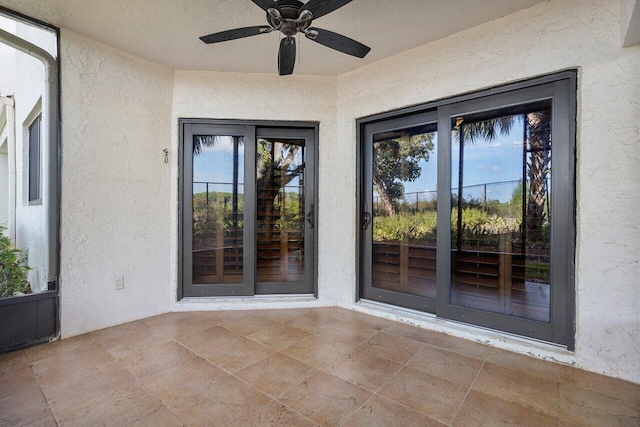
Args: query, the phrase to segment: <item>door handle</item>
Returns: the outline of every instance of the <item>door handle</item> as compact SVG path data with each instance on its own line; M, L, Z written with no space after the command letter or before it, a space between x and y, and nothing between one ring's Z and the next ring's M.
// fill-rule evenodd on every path
M307 215L306 218L309 224L311 229L315 228L314 227L314 206L315 205L311 204L311 209Z
M361 218L362 224L362 230L366 230L368 226L371 222L372 217L371 213L367 212L367 208L365 204L362 213L362 220Z

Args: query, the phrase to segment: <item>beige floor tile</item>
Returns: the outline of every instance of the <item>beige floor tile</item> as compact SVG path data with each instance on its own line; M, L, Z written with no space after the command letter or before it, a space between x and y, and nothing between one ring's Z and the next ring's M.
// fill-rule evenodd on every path
M562 365L534 358L529 356L508 351L502 349L492 348L485 360L491 363L527 372L528 374L541 377L547 379L556 381L561 377Z
M312 335L303 340L283 350L282 353L297 359L321 370L325 370L331 367L333 359L339 356L348 354L354 347L322 336Z
M540 413L532 409L494 397L484 393L475 390L471 390L468 395L452 424L454 426L493 426L497 427L506 426L520 426L535 427L556 426L556 417Z
M178 341L188 348L202 356L205 357L211 352L215 353L218 347L239 339L241 338L241 336L225 328L218 326L205 330L181 337Z
M280 325L280 323L267 319L266 319L264 315L253 315L255 316L246 315L243 317L234 316L230 318L219 321L218 324L236 333L244 336L248 336L271 326Z
M358 345L377 334L380 331L350 320L346 320L341 323L339 327L333 327L320 330L318 334L334 341L349 345L353 347Z
M341 320L346 321L352 321L376 330L381 330L387 327L389 327L396 323L396 322L386 319L361 313L354 311L348 311Z
M278 398L289 390L319 371L318 370L306 364L281 353L277 353L237 372L237 376L268 395Z
M144 323L152 327L156 327L157 328L167 324L172 324L183 319L193 317L192 313L186 312L171 312L155 316L150 317L142 320Z
M278 350L284 349L302 340L310 335L309 333L297 328L283 324L276 323L248 336L251 339Z
M233 320L245 320L252 321L255 323L257 323L258 316L255 314L256 310L217 310L213 311L201 312L199 314L208 320L220 325L226 322Z
M211 425L212 420L221 425L333 425L404 425L447 425L458 410L458 415L451 425L554 425L567 426L640 426L640 385L540 360L439 333L338 308L328 308L188 313L174 313L134 322L0 356L0 425L55 426L52 409L63 425L125 425L148 426ZM461 404L471 382L474 387ZM369 398L380 387L379 394Z
M396 426L409 427L413 426L430 427L443 427L447 425L422 414L381 396L377 395L373 397L344 424L345 427L357 427L361 426L374 427L385 427Z
M0 399L0 426L5 427L23 426L42 419L51 416L51 412L43 395L40 389L37 385L33 385L23 390Z
M594 373L566 366L561 366L562 372L562 383L615 398L625 400L640 402L640 385Z
M92 332L90 335L99 342L117 338L136 332L140 332L145 331L149 333L153 332L153 328L146 324L144 319L115 326Z
M25 363L15 363L13 368L7 368L3 370L0 370L0 398L2 398L19 392L30 387L38 387L31 367Z
M421 349L406 365L422 372L431 374L457 383L465 387L470 387L481 368L483 363L482 361L428 345Z
M25 425L25 427L57 427L58 425L53 415L50 415Z
M100 365L89 372L83 372L69 376L47 385L43 384L42 389L47 398L52 410L57 413L69 407L125 386L135 381L135 378L115 361Z
M555 417L558 413L559 383L530 375L525 372L489 363L485 363L473 386L474 389L510 402L515 403Z
M320 333L323 329L334 328L339 328L342 322L338 319L329 315L328 313L322 314L321 312L311 311L295 317L286 322L287 325L295 327L314 334Z
M186 425L183 421L174 414L167 408L164 406L158 410L141 418L130 425L129 427L181 427Z
M40 384L50 384L61 378L81 372L89 371L102 364L116 360L105 350L101 346L91 346L86 350L79 350L54 356L32 364L34 374Z
M448 425L452 420L456 411L462 402L468 389L458 384L411 368L405 367L388 382L378 393L383 396L396 401Z
M295 387L285 394L281 400L284 404L308 418L312 421L324 426L332 426L339 425L351 416L372 394L369 392L336 377L323 372L318 372Z
M304 313L310 309L270 309L268 310L264 310L261 312L265 320L269 320L275 322L281 323L285 323L291 319L299 315Z
M22 350L18 351L15 351L3 354L0 354L0 374L6 370L10 370L18 368L29 364Z
M167 368L183 365L198 356L196 354L178 343L172 341L162 345L133 353L120 359L120 363L138 378L141 378Z
M234 373L275 353L274 349L258 343L249 339L242 337L242 338L220 346L215 350L208 351L207 359L228 371Z
M276 426L299 427L312 427L317 425L304 417L281 404L276 402L270 402L256 412L240 419L236 424L238 426L248 426L261 427Z
M159 410L163 407L162 403L157 399L145 388L139 384L132 384L93 398L72 406L58 413L57 418L63 426L89 426L100 425L117 427L122 426L127 426L138 421Z
M33 363L53 356L71 352L81 349L86 349L91 346L96 346L97 344L91 335L88 334L74 337L32 347L24 350L24 354L29 362Z
M203 318L198 318L194 316L189 315L172 319L162 322L155 322L154 328L164 334L174 339L200 331L203 331L217 325L215 323Z
M486 345L470 341L464 339L443 334L440 334L433 338L429 343L430 345L448 350L470 357L481 360L484 360L488 355L492 348Z
M189 426L211 426L215 419L215 425L231 425L243 416L253 413L271 401L268 397L236 378L229 376L217 382L215 387L211 389L206 393L200 393L189 396L182 400L175 403L170 403L166 405Z
M425 329L401 323L395 322L393 324L382 329L382 332L399 336L416 341L421 342L426 344L434 338L439 335L439 333Z
M401 369L402 365L361 350L355 349L345 356L340 356L334 359L327 371L336 376L368 390L375 391L385 384L393 375Z
M621 399L597 393L588 388L581 388L568 384L560 383L560 392L559 411L560 419L580 425L597 426L640 426L640 400L636 399Z
M359 345L359 349L366 351L375 355L392 361L400 364L404 364L424 346L424 344L416 341L411 340L395 335L380 332L363 343Z
M137 352L144 351L172 342L171 338L153 329L147 329L142 328L127 334L121 335L115 338L102 340L100 341L103 347L114 357L118 359L129 356Z
M211 388L215 387L215 383L223 378L229 376L229 374L205 359L198 357L182 365L170 367L141 378L142 383L157 396L162 401L166 404L178 402L188 396L200 394L206 394Z

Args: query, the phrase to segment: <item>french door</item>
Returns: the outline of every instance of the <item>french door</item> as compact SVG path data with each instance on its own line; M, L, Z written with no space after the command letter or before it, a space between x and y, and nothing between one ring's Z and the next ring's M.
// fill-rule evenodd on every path
M567 72L497 90L456 98L407 112L390 113L360 124L361 171L360 184L361 265L360 296L365 299L432 313L440 317L572 346L574 219L574 173L575 73Z
M307 127L270 127L257 124L243 124L195 121L183 121L182 125L181 188L181 297L222 296L248 296L256 294L310 294L314 292L315 274L315 247L316 129Z

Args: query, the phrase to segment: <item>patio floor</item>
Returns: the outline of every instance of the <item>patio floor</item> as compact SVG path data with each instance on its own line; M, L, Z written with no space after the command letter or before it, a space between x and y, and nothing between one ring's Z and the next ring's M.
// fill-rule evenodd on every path
M171 313L0 356L0 426L109 425L163 426L266 425L309 426L315 425L374 426L474 426L523 425L566 426L589 425L599 426L640 425L640 385L634 384L543 361L407 325L336 308L312 309Z

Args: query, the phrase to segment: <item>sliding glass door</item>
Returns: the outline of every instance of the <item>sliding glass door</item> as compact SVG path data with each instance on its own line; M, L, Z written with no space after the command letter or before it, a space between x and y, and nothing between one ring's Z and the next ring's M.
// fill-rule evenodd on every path
M373 121L363 121L360 128L362 169L361 184L361 298L433 313L441 317L571 346L574 227L574 172L575 74L568 72L529 83L516 84L502 91L494 90L437 103L421 112L390 113Z
M253 125L240 125L198 122L183 124L182 147L181 224L182 250L181 263L182 297L209 296L244 296L258 294L278 294L313 293L315 248L314 230L315 208L315 130L307 128L270 128Z
M364 154L364 172L366 179L363 190L362 223L365 257L363 296L368 299L388 302L399 305L427 311L435 311L436 284L437 160L437 117L435 113L427 113L379 122L365 126L364 135L367 147Z

